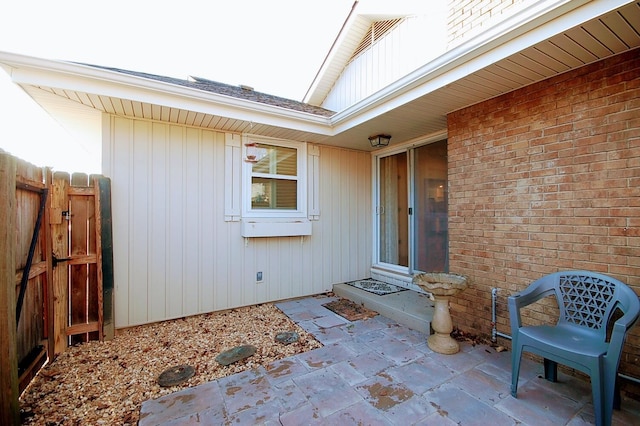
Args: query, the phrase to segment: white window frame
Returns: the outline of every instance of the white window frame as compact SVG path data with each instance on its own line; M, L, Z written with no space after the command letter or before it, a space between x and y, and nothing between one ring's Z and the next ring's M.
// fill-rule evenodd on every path
M242 139L242 172L241 176L242 186L241 196L242 200L242 236L247 237L267 237L311 235L311 223L308 219L308 194L307 181L308 177L307 166L307 144L303 142L259 137L251 135L244 135ZM253 163L247 160L247 145L256 143L297 149L297 209L252 209L251 205L252 167Z

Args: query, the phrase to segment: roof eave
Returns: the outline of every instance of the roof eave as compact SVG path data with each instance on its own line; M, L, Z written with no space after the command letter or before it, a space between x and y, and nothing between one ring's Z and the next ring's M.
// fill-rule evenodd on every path
M20 85L52 87L79 91L173 107L210 114L222 115L229 118L248 121L326 135L332 135L329 118L306 112L293 110L281 107L201 90L146 78L69 62L44 59L9 53L0 52L0 64L10 75L14 83Z
M630 2L626 0L559 0L552 3L547 2L535 3L506 20L442 55L411 73L331 117L331 122L337 133L341 132L430 93L511 55L561 32L623 6Z

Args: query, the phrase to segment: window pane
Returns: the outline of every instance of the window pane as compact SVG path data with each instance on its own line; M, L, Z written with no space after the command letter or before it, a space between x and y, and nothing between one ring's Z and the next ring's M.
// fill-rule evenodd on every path
M297 149L263 144L256 144L256 158L258 161L252 166L253 173L275 174L291 176L297 176Z
M251 209L266 209L293 210L297 209L297 181L293 180L271 179L254 177L252 180Z

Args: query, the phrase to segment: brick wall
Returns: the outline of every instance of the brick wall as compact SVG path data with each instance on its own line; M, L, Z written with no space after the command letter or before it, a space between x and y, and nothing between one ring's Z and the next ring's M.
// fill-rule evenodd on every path
M640 295L640 48L455 112L448 115L449 157L450 270L470 276L473 285L452 303L453 322L463 330L488 335L491 330L491 288L499 288L497 328L499 332L510 333L506 297L543 275L560 270L583 269L604 273L626 282ZM640 378L640 324L628 336L620 371ZM544 321L554 316L554 310L548 306L531 313L527 321Z
M536 0L449 0L448 31L448 49L452 48L481 31L505 18L528 4L534 3Z

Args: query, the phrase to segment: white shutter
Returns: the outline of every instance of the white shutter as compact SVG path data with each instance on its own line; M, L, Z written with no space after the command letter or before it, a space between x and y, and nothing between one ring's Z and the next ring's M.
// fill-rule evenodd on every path
M236 134L227 134L225 136L225 187L224 192L225 205L224 207L225 221L240 221L241 217L241 182L242 176L241 172L242 162L242 151L241 136Z
M319 146L309 144L307 152L308 182L308 216L309 220L319 220L320 216L319 193L320 182L319 163L320 151Z

